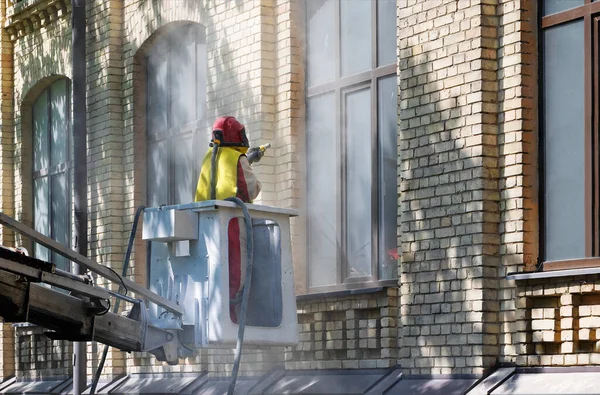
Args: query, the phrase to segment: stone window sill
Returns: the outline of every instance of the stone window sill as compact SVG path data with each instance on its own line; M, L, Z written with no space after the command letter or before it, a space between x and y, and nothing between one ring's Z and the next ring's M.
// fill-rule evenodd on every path
M318 292L314 292L296 296L297 301L316 300L331 297L343 297L360 294L367 294L380 292L387 288L398 288L398 279L388 280L373 282L362 284L352 284L355 285L362 285L362 286L349 289L334 289Z
M528 280L544 279L551 278L560 278L578 276L595 275L600 274L600 267L592 267L588 268L578 268L557 270L547 271L515 273L508 273L506 277L509 280L513 280L517 281Z

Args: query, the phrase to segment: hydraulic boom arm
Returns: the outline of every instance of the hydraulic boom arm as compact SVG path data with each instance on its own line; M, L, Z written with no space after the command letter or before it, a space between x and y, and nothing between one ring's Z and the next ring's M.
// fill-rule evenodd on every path
M156 355L158 359L174 364L178 362L179 335L177 331L182 331L181 319L182 307L155 294L140 285L121 277L110 269L99 264L63 246L0 212L0 223L10 227L22 234L94 272L122 285L139 296L162 307L170 313L170 319L156 320L149 319L145 301L116 293L94 285L90 279L56 269L55 265L0 247L0 316L7 322L27 322L45 327L53 332L46 333L50 338L74 341L97 341L125 351L146 351ZM134 304L129 313L125 316L110 312L110 300L113 296ZM69 294L55 288L71 291ZM42 284L54 285L54 289Z

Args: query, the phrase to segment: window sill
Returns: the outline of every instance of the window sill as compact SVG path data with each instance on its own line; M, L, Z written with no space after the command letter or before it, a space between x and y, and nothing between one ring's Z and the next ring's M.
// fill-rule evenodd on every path
M506 277L509 280L521 281L524 280L534 280L538 279L555 278L591 275L600 274L600 267L594 267L590 268L579 268L548 271L533 272L525 273L508 273Z
M600 274L600 258L596 257L592 257L590 258L584 258L548 261L543 262L540 271L532 272L512 273L508 273L506 278L509 280L524 280L550 278L566 277L588 275Z
M353 295L377 293L387 288L398 288L398 279L388 280L373 282L352 284L353 288L351 289L335 289L333 286L331 290L325 291L320 291L296 296L296 301L317 300L330 297L344 297Z

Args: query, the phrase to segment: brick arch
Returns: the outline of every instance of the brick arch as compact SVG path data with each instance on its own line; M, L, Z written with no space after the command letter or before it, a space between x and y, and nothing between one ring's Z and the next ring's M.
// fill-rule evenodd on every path
M135 52L134 57L134 66L139 61L143 61L154 46L157 40L175 32L181 28L193 25L197 27L205 34L206 25L194 21L186 20L180 20L178 21L171 22L157 29L148 37L142 42Z
M32 173L33 151L32 144L33 138L32 111L33 105L42 92L55 82L62 79L66 79L70 84L70 78L64 75L55 74L41 78L23 95L23 99L19 105L20 121L20 127L17 127L15 144L17 148L15 154L15 177L21 180L21 187L20 191L16 191L15 202L16 207L20 208L16 213L18 218L23 222L31 226L33 218L33 191L32 186L33 182ZM26 247L31 248L29 239L22 239L23 243Z

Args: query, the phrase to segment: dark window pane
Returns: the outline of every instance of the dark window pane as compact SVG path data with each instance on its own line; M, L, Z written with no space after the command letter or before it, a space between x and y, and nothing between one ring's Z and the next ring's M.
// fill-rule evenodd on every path
M168 66L167 61L169 52L167 42L164 40L156 44L147 62L147 97L148 119L148 131L149 135L166 134L168 126L167 107L169 94L168 89Z
M371 62L372 57L371 50L372 41L371 22L371 1L359 0L340 0L341 28L341 71L343 76L351 75L360 72L370 70L372 65Z
M543 13L543 17L544 16L556 13L570 9L580 6L584 4L584 0L544 0L541 1Z
M147 185L148 195L148 204L151 206L158 206L164 204L172 204L169 200L169 175L168 144L164 141L148 145L147 153L148 169Z
M379 225L379 279L391 279L397 277L398 254L397 235L397 209L398 205L397 182L397 133L398 109L397 92L398 88L396 75L378 80L378 111L379 143Z
M283 318L282 279L281 250L281 234L279 226L276 222L269 220L253 219L253 231L254 247L252 277L261 278L261 286L251 287L249 293L246 325L265 327L279 327Z
M196 79L196 60L195 47L196 49L195 37L192 33L191 29L184 29L180 32L175 32L171 37L171 57L170 62L171 90L171 118L170 127L176 127L188 123L196 119L196 99L195 95Z
M584 27L582 20L543 30L544 46L543 50L544 62L544 138L545 166L544 171L545 181L545 259L550 260L584 257L585 223L584 194L584 55Z
M371 269L372 257L372 202L371 198L372 184L372 163L371 100L370 88L346 94L345 99L345 115L347 160L346 161L346 191L345 195L346 207L347 255L349 277L360 277L373 275Z
M195 192L195 182L193 179L193 175L195 172L194 160L192 146L193 148L191 134L173 141L173 159L175 167L174 177L175 175L175 199L174 204L188 203L193 201Z
M335 77L335 61L336 56L335 49L335 4L333 0L307 0L307 12L308 18L307 22L308 30L308 74L307 78L309 87L332 81Z
M51 192L52 200L51 204L52 232L52 238L64 246L69 246L69 209L67 195L68 191L67 186L67 178L66 173L51 176ZM56 253L52 253L52 262L56 264L59 269L68 270L68 260L62 256Z
M396 19L396 0L377 0L377 22L378 46L377 50L378 56L378 66L396 63L397 40Z
M33 153L34 157L33 170L36 171L43 169L48 168L49 164L49 150L48 127L48 92L45 90L39 97L34 104L33 109Z
M50 236L49 200L49 191L48 178L46 177L34 179L34 229L42 234L46 236ZM48 261L50 260L50 251L46 248L36 243L34 247L34 255L36 258Z
M67 162L68 132L68 118L69 116L67 106L67 79L62 79L52 84L50 100L51 100L51 139L50 143L51 157L51 166L55 166Z
M336 197L338 196L337 183L339 173L335 109L335 97L333 93L323 95L308 99L307 114L307 157L308 169L307 192L308 242L309 280L310 286L332 285L337 283L337 251L339 247L337 224L337 206Z

